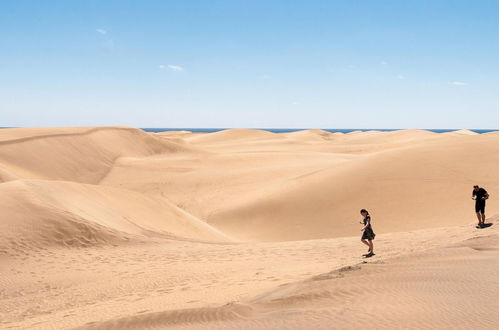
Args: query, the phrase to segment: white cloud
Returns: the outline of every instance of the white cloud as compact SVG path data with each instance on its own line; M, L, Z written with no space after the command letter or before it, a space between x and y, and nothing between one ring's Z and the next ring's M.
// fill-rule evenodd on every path
M397 78L400 80L404 80L405 78L405 76L400 74L396 76L398 77Z
M457 86L467 86L468 84L469 83L459 81L455 81L451 83L452 85Z
M158 65L158 67L160 70L164 70L169 69L173 71L180 72L178 71L183 71L184 69L183 67L176 65L165 65L162 64Z
M168 68L174 71L183 71L183 67L176 65L168 65Z
M103 29L96 29L96 33L97 32L103 35L107 34L107 31Z

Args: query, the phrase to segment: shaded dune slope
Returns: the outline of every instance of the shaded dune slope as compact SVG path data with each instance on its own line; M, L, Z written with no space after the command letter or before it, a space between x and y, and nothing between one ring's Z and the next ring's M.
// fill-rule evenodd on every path
M188 239L204 241L228 241L229 238L217 230L165 200L143 195L136 192L110 187L58 181L27 180L18 180L0 184L0 207L3 213L0 225L0 249L5 251L54 246L84 246L100 244L114 244L132 239L141 239L158 237L176 239Z

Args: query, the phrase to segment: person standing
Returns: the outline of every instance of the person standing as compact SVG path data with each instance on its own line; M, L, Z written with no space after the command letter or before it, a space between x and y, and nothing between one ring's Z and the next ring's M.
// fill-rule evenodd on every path
M478 186L479 185L474 185L472 195L472 199L475 200L475 211L478 219L478 223L477 228L482 228L484 227L485 219L485 211L486 201L489 197L489 195L485 189Z
M373 241L375 237L375 234L372 228L371 222L371 218L368 211L364 209L363 208L360 212L363 217L363 221L359 222L365 226L360 230L364 233L362 233L361 242L365 244L369 247L368 252L368 253L363 255L363 257L369 258L375 255L373 249Z

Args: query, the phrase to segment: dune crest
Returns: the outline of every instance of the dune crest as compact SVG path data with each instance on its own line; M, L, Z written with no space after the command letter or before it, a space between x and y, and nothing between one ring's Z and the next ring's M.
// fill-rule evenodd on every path
M307 129L289 133L284 133L285 136L300 141L318 141L329 140L334 137L333 133L319 129Z
M464 129L460 129L462 130L458 130L450 132L443 133L443 134L452 135L461 135L470 136L479 135L479 133L474 132L470 130Z

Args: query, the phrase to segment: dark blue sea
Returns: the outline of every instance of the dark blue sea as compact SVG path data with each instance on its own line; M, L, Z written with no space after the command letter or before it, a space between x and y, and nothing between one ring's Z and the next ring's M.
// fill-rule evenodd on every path
M140 128L147 132L152 132L177 131L186 131L208 133L217 132L231 128ZM355 131L390 131L396 131L402 129L382 129L374 128L370 129L360 128L350 128L346 129L332 128L322 128L322 130L327 131L332 133L336 132L347 133ZM304 130L310 129L308 128L285 128L287 129L279 128L252 128L255 129L263 130L275 133L286 133ZM499 129L469 129L469 130L480 134L499 131ZM455 131L460 129L422 129L425 130L440 133ZM0 127L0 129L7 128L15 128L13 127Z
M228 129L230 128L140 128L143 130L149 132L179 131L186 131L208 133L216 132ZM401 129L357 129L353 128L349 129L342 129L324 128L321 130L327 131L332 133L336 132L347 133L355 131L370 131L374 130L379 131L396 131ZM308 128L289 128L285 129L269 128L254 128L275 133L285 133L298 131L302 130L306 130ZM468 129L471 131L478 133L485 133L499 131L499 129ZM460 129L423 129L430 131L438 133L442 133L455 131Z

